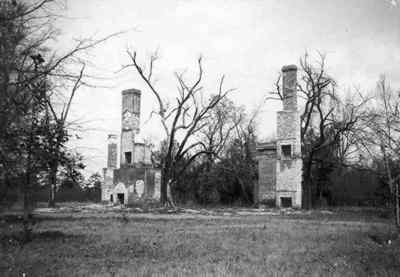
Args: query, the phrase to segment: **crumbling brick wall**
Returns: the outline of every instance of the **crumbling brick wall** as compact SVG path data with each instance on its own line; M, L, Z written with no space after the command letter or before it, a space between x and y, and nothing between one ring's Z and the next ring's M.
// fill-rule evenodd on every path
M266 204L275 202L276 192L276 150L275 145L270 145L268 149L264 146L260 145L257 150L258 172L258 181L255 187L254 197L255 196L254 203L261 203Z

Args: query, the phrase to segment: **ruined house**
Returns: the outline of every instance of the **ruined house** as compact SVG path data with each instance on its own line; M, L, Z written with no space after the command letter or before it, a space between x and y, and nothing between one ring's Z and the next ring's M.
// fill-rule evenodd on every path
M283 110L277 112L277 135L276 140L257 144L256 149L256 154L258 165L259 180L255 187L255 203L275 204L278 207L293 207L300 208L302 200L302 161L301 157L300 120L300 116L297 105L297 68L294 64L282 67L282 92Z
M148 198L159 199L160 195L160 170L153 167L151 160L151 147L140 137L140 114L141 94L140 90L132 89L122 91L121 131L120 135L119 168L117 167L118 151L117 135L111 133L108 137L107 154L107 167L103 169L104 179L101 196L102 201L125 204L134 203L136 200Z
M292 65L282 67L282 94L283 110L277 112L277 135L276 140L256 144L256 156L258 163L259 180L255 187L254 195L256 203L272 203L278 207L293 207L300 208L302 200L302 169L300 127L300 116L297 104L297 67ZM122 106L121 117L122 125L120 137L119 152L120 161L119 168L117 167L118 153L117 135L109 135L108 140L107 166L104 170L104 181L102 187L102 200L117 203L129 204L139 199L147 198L160 199L160 170L153 167L151 161L151 149L140 137L140 109L141 91L134 89L122 90Z

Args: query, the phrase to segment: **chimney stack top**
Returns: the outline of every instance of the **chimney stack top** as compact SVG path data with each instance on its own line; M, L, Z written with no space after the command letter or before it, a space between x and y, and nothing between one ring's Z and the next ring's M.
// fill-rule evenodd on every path
M131 88L132 89L127 89L122 91L122 95L131 94L136 94L140 95L141 93L141 91L137 89Z
M293 71L297 71L297 66L293 64L291 65L287 65L282 67L282 72Z

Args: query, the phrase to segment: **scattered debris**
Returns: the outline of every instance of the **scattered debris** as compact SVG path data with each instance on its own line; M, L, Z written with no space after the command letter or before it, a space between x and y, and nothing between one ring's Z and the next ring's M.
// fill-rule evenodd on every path
M200 211L199 210L189 209L184 209L182 210L186 213L193 214L200 214Z
M321 210L320 213L325 214L333 214L333 212L328 210Z
M398 233L376 233L374 234L368 234L368 236L372 241L381 246L390 245L395 241L398 239Z

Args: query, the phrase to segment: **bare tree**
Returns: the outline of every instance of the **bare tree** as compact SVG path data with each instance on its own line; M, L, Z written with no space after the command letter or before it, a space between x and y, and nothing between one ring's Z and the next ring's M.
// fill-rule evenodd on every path
M300 65L303 72L302 81L298 87L305 102L304 109L301 115L301 134L303 153L302 151L304 166L303 184L305 191L306 207L311 207L313 198L312 191L312 186L316 186L316 196L321 197L324 189L328 182L328 173L341 162L351 148L351 142L356 142L350 139L352 135L356 133L357 125L363 117L362 110L367 101L364 97L357 103L351 103L344 104L336 93L336 83L333 78L326 73L325 64L325 55L320 54L320 58L316 66L310 63L306 53L300 61ZM315 164L317 176L312 176L312 169Z
M46 97L47 106L46 106L48 113L47 112L48 124L52 127L48 131L47 144L49 155L47 162L49 170L49 183L50 187L49 192L49 202L48 200L49 207L55 207L55 199L57 179L57 173L60 165L65 156L65 144L68 139L67 124L67 120L73 99L77 91L81 85L85 67L85 64L83 64L79 74L72 87L71 92L67 100L62 106L61 111L57 112L54 102L50 101L50 97Z
M213 109L209 112L209 116L207 120L207 125L200 131L199 138L203 143L201 145L206 152L206 171L209 171L216 158L217 160L221 155L226 149L227 144L232 140L232 134L238 130L238 126L244 121L245 117L243 109L244 108L235 106L231 99L226 97Z
M153 77L154 65L159 56L155 53L150 58L147 73L137 61L137 55L135 51L127 50L131 63L122 68L133 67L153 94L157 100L158 108L154 113L158 115L164 130L166 137L166 147L162 160L161 195L161 203L174 202L168 197L168 193L169 188L189 165L200 155L208 153L208 150L201 148L202 142L194 140L196 135L207 126L210 113L232 89L227 90L223 88L224 80L224 76L221 77L217 93L213 95L208 99L204 101L202 84L203 76L202 57L197 59L198 73L194 82L191 83L186 80L183 73L175 73L175 77L178 85L178 94L175 99L174 104L170 104L164 99L165 95L158 89L154 85L152 77Z
M1 123L0 138L1 142L0 153L1 181L9 186L19 183L23 192L24 214L24 222L28 227L28 219L31 207L31 194L37 183L37 176L44 174L50 170L49 176L54 176L57 172L57 165L62 158L68 136L66 122L73 98L80 85L85 84L90 77L84 73L84 60L81 54L116 34L98 40L88 39L77 40L72 48L60 54L49 47L49 42L58 35L54 23L58 16L52 12L52 5L59 4L58 0L50 0L34 1L29 3L7 0L0 3L0 32L2 39L0 43L0 74L1 104L0 115ZM55 98L56 91L65 93L67 87L72 87L72 91L66 99L64 105L55 104ZM27 226L25 234L30 233ZM77 64L82 66L77 71ZM51 199L50 204L54 203Z
M400 103L399 94L394 92L391 88L389 83L383 74L377 84L377 91L374 100L375 105L369 109L370 114L365 125L367 130L363 138L364 146L364 150L375 160L381 160L383 163L384 173L380 172L387 184L394 203L396 223L397 227L400 227L399 187L400 177L400 168L397 166L400 159Z
M254 181L257 176L257 163L255 159L255 149L256 135L255 120L260 110L261 105L256 108L250 116L247 116L242 112L240 121L235 122L234 129L235 136L227 152L225 161L226 165L224 169L229 171L233 177L239 184L242 196L247 203L252 203L254 198L250 193L254 191Z

